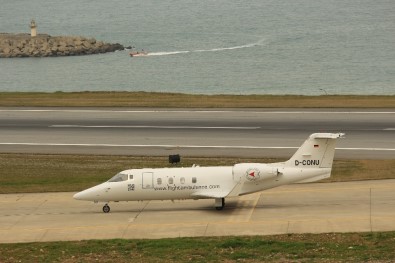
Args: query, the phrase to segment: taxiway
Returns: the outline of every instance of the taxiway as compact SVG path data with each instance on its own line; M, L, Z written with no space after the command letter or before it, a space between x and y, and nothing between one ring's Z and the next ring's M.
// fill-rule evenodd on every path
M395 231L395 180L383 180L379 181L364 181L341 183L321 183L288 185L262 192L226 200L226 207L221 212L213 209L213 200L155 201L110 203L112 212L105 214L101 210L103 204L73 200L73 193L11 194L0 195L0 243L33 242L72 240L124 238L128 239L197 236L261 235L296 233L350 232Z

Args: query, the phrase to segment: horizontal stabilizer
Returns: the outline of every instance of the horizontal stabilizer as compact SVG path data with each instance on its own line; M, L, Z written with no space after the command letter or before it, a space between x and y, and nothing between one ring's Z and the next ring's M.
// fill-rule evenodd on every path
M346 133L314 133L309 136L309 138L314 139L331 139L344 138L345 134Z

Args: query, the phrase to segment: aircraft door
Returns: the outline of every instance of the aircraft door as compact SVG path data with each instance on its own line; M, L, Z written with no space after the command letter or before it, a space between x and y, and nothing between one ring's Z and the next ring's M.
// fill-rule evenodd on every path
M143 172L142 175L142 188L145 189L152 189L153 187L153 173L151 172Z

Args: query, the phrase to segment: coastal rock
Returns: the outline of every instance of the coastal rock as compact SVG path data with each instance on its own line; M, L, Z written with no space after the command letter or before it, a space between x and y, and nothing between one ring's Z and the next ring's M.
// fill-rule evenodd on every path
M86 38L78 36L52 36L45 34L40 34L35 37L32 37L28 34L16 34L0 33L0 58L25 57L37 57L60 56L66 56L85 55L112 52L126 49L119 43L114 44L106 43L97 40L93 38Z

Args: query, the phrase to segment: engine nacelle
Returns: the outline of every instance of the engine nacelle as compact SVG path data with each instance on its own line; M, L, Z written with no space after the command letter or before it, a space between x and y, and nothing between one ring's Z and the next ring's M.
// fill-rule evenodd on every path
M258 163L240 163L242 164L238 164L234 165L233 170L233 178L236 180L240 180L240 179L247 182L254 182L273 178L277 177L279 174L278 169L273 167L266 164Z

